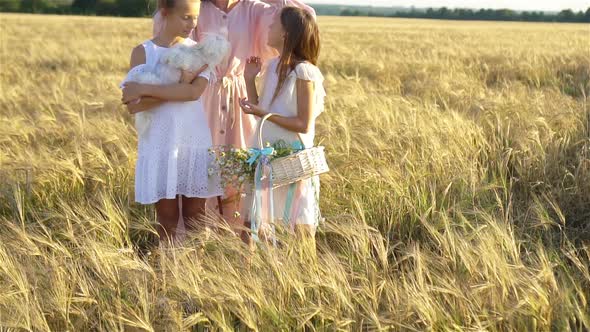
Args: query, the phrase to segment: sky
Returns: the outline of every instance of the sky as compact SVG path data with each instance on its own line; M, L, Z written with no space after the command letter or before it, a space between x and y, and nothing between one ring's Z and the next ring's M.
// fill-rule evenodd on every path
M464 8L494 8L492 9L507 8L517 10L533 10L556 11L569 8L576 11L581 10L586 10L590 5L590 0L494 0L419 0L328 0L308 0L307 3L325 4L362 5L382 6L421 7L425 8L430 7L444 7L453 8L457 7Z

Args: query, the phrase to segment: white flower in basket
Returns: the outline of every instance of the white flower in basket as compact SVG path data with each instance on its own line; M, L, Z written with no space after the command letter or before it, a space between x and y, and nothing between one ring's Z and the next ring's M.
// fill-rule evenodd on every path
M206 64L208 65L208 69L213 70L224 58L228 53L231 47L226 38L220 35L213 34L209 34L199 43L191 46L182 44L176 45L164 51L155 67L149 66L146 64L139 65L131 69L121 84L121 88L127 82L134 82L146 84L163 85L180 82L181 74L181 70L196 71ZM140 136L148 130L151 120L151 115L150 111L135 113L135 126L137 131ZM214 81L215 77L211 77L209 81Z

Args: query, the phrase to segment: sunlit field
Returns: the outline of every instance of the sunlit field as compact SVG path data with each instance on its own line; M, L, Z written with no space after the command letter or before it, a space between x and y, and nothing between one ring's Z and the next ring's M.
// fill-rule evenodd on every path
M331 172L321 177L321 207L326 220L318 230L316 245L281 234L284 247L251 250L222 226L190 238L180 248L155 250L154 209L133 203L133 179L137 140L131 117L121 105L118 84L127 71L130 49L151 36L150 19L16 15L0 14L0 331L143 331L238 330L283 331L297 330L502 331L586 331L590 329L590 144L590 25L319 17L323 45L320 66L326 78L326 111L319 119L316 142L325 146Z

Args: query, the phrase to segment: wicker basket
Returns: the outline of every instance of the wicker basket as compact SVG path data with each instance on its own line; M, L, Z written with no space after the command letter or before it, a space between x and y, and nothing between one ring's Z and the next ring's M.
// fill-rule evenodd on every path
M328 172L329 168L325 157L323 145L315 147L307 148L287 156L273 159L270 164L272 168L272 178L273 188L286 185L324 173ZM258 140L259 148L263 149L262 134L263 123L274 113L269 113L262 118L258 125ZM302 144L303 142L299 133L298 134Z

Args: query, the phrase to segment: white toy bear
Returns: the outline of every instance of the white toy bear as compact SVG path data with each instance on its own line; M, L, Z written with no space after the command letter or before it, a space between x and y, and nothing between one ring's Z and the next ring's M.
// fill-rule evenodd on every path
M206 64L208 69L213 70L220 63L230 50L230 45L226 38L220 35L209 34L199 43L191 46L180 44L172 47L164 52L159 60L159 65L152 67L145 64L139 65L130 70L120 86L122 88L126 82L135 82L145 84L163 85L176 83L180 82L181 74L181 70L196 71ZM151 120L151 115L149 110L141 112L135 114L135 126L139 136L146 132L149 127ZM213 76L210 80L216 80Z

